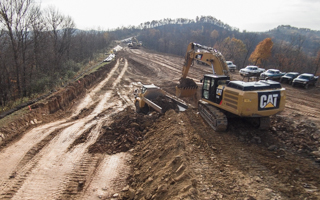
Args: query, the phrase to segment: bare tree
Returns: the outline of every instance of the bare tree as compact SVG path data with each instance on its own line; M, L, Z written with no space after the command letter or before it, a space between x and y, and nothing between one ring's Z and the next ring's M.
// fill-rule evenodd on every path
M245 46L246 44L246 50L247 50L245 54L244 55L242 64L242 68L246 66L246 63L250 55L250 52L252 52L255 46L255 43L257 38L257 34L251 34L247 33L247 37L248 36L244 41ZM239 65L238 67L240 67Z
M11 49L14 63L13 64L15 68L15 81L17 89L18 96L22 97L26 95L25 91L25 74L20 73L21 68L26 68L26 56L25 51L28 45L27 40L30 29L29 24L30 16L30 12L34 5L32 0L4 0L0 2L0 22L6 30L6 34L10 37Z

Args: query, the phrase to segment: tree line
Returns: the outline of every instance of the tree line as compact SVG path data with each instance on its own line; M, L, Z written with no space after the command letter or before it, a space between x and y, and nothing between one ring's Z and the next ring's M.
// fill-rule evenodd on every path
M31 96L36 93L41 93L51 89L61 80L71 78L80 68L82 64L89 61L92 57L93 53L106 47L110 40L106 39L106 33L101 31L82 31L75 28L75 24L71 17L62 14L57 10L53 6L41 11L40 5L36 4L34 0L1 0L0 3L0 106L4 106L10 101Z
M320 42L319 31L313 31L305 29L298 29L286 26L280 26L274 30L262 33L248 32L245 31L241 32L236 28L230 26L211 16L201 16L193 20L181 18L175 19L166 19L142 23L136 27L122 27L110 32L116 37L122 37L130 35L138 35L138 39L142 41L145 47L161 52L184 56L186 52L187 46L190 42L194 42L213 47L221 52L227 60L231 60L240 68L244 67L251 64L266 68L276 68L285 71L294 71L301 72L318 73L319 66ZM264 45L269 45L270 49L266 48L262 52ZM255 51L256 47L260 49ZM265 55L257 55L262 53Z
M1 0L0 5L0 107L4 106L9 102L49 90L55 87L57 83L70 78L87 62L94 57L94 52L103 50L112 40L136 36L142 41L145 47L161 52L184 56L188 43L194 42L213 47L222 52L226 59L234 62L240 68L250 64L256 64L265 68L277 68L283 71L292 71L317 73L320 65L320 39L309 30L305 30L312 40L296 31L292 34L283 35L281 31L286 27L281 27L265 33L241 32L236 28L230 26L211 16L197 16L195 20L182 18L174 19L169 18L142 23L138 26L123 27L108 31L83 31L76 29L74 22L71 17L60 13L53 6L43 10L32 0ZM306 44L313 47L306 49ZM270 48L264 48L267 43Z

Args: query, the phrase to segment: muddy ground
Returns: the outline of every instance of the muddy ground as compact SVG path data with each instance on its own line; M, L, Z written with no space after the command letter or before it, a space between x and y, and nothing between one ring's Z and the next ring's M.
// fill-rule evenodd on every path
M118 54L115 61L105 66L103 70L93 75L88 76L53 95L47 100L31 106L32 109L26 108L25 115L12 117L2 124L0 129L2 146L0 153L0 199L320 199L320 176L319 172L320 156L320 130L319 103L320 91L318 87L306 89L296 88L283 84L287 91L286 107L284 111L271 117L271 128L265 131L257 130L246 121L238 118L230 119L227 131L223 133L214 132L198 115L196 97L182 99L189 104L189 109L183 113L169 107L164 115L152 111L146 115L136 113L133 103L134 97L134 90L144 84L155 84L171 94L175 95L175 86L179 84L183 61L182 57L160 54L141 49L125 49ZM201 88L199 81L204 73L210 73L211 67L195 64L188 74ZM230 77L237 80L243 80L235 71ZM158 103L168 100L159 98Z

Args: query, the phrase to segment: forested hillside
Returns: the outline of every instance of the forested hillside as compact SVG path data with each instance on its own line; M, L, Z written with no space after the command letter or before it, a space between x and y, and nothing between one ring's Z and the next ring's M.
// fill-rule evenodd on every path
M72 78L82 65L89 61L92 57L94 53L106 47L110 41L105 36L105 32L99 31L85 31L77 30L71 17L63 15L54 8L50 8L46 10L40 10L40 6L29 0L0 1L0 108L5 107L9 102L27 97L32 97L34 94L46 92L66 80Z
M213 47L222 52L227 60L231 60L240 68L244 67L249 64L259 64L259 66L266 68L277 68L283 71L292 71L316 73L319 67L320 50L320 31L314 31L307 29L300 29L288 26L280 26L267 32L241 32L236 28L230 26L211 16L198 17L194 20L180 18L178 19L165 19L158 21L147 22L143 23L138 27L133 27L127 28L123 27L111 32L117 38L123 38L134 35L138 35L138 39L142 41L145 47L161 52L169 53L184 56L188 43L194 42ZM272 48L269 57L256 63L253 59L249 59L259 43L268 38L271 38L272 44Z

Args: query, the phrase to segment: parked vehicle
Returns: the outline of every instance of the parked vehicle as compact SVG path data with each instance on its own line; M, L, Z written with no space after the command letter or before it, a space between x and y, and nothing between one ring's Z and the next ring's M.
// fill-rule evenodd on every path
M230 72L234 72L236 69L236 65L234 65L232 61L226 61L228 68Z
M240 73L241 76L260 76L261 73L265 71L265 69L257 67L258 66L247 66L247 67L240 69L239 73Z
M283 76L280 78L280 83L287 83L292 84L293 79L297 77L299 74L298 72L289 72L287 73Z
M260 74L260 79L264 79L265 80L267 79L272 80L276 80L280 79L284 74L285 76L285 73L280 71L281 70L273 69L268 69L268 70Z
M315 86L316 83L318 79L318 76L314 76L313 74L305 73L302 74L297 77L298 78L293 79L292 84L293 88L295 86L302 86L306 89L311 85Z
M110 62L115 56L115 54L111 54L102 62Z

